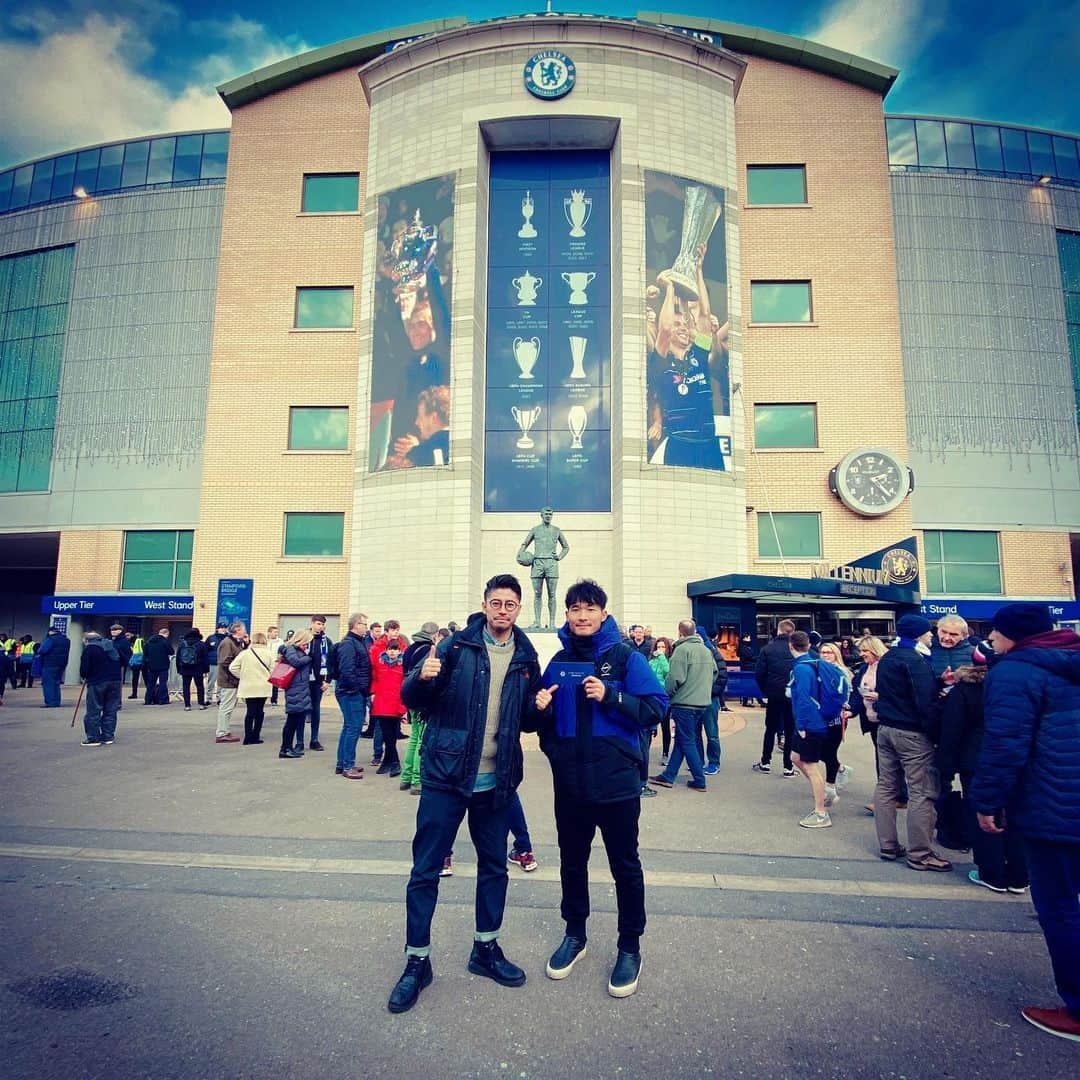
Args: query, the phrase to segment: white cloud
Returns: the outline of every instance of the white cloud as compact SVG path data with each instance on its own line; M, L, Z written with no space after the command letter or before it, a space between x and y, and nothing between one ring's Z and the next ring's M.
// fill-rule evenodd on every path
M275 37L263 25L240 17L184 23L169 6L143 0L141 18L88 12L79 21L63 23L52 13L24 14L9 24L16 33L0 38L0 101L5 102L3 130L0 134L0 166L82 145L166 131L230 126L230 114L215 91L216 84L305 50L308 45ZM176 36L187 33L203 57L192 69L188 83L176 90L152 74L157 33L168 34L169 49L188 45Z
M946 4L929 0L836 0L821 13L817 26L804 34L808 38L836 49L898 67L915 55L941 24Z

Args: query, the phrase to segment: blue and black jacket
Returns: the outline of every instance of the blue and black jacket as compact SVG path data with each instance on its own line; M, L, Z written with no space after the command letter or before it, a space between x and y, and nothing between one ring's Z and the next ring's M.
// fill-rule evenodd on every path
M548 709L530 716L540 734L540 745L550 762L557 795L584 803L608 803L639 797L641 788L641 730L659 724L668 706L668 697L645 658L623 642L615 619L609 615L593 637L574 637L566 624L558 632L564 648L551 660L541 680L543 687L559 686ZM591 674L601 679L608 689L604 699L599 704L586 698L582 681Z

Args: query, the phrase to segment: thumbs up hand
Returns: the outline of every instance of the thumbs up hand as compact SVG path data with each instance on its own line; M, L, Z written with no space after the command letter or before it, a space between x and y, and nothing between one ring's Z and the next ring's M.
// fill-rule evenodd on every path
M434 679L440 674L442 663L438 658L436 654L436 647L433 642L428 655L424 660L419 676L422 681L429 681Z
M537 693L535 701L536 708L542 711L547 709L551 704L554 695L558 688L557 684L547 688L543 688Z

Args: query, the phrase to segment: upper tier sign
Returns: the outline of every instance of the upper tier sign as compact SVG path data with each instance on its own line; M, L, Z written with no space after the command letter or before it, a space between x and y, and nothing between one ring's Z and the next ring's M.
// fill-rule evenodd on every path
M523 73L525 86L530 93L539 98L547 100L555 100L565 96L573 89L576 79L576 68L572 59L566 54L556 50L544 50L533 55L525 64Z

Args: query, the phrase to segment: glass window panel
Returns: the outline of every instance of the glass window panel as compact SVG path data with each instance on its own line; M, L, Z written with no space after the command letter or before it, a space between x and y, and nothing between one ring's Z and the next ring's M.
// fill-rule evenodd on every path
M763 558L780 558L782 549L784 558L792 559L797 558L820 557L821 552L820 533L820 515L816 513L759 513L757 517L758 527L758 555ZM776 544L779 537L779 548Z
M55 335L50 337L34 339L31 370L29 384L30 396L46 396L56 394L58 390L64 339L62 335Z
M177 535L175 531L144 530L125 532L124 560L129 561L164 560L172 564L176 556Z
M359 174L351 174L321 174L305 175L303 183L302 212L310 212L356 211L358 207L359 189Z
M4 333L8 340L33 338L36 319L36 309L32 307L26 307L19 310L9 312L8 318Z
M51 194L52 182L55 164L55 159L50 159L38 162L34 167L33 178L29 203L34 205L49 201Z
M42 262L39 255L32 254L16 258L12 276L9 304L10 309L23 309L31 307L35 303L42 270ZM31 312L29 333L32 333L33 317Z
M12 187L14 180L14 171L10 170L0 174L0 213L6 212L10 207Z
M1002 145L1005 159L1006 172L1015 173L1030 174L1032 171L1028 156L1027 143L1024 131L1011 128L1001 128Z
M53 429L55 422L55 417L58 399L55 395L47 397L32 397L26 401L24 429Z
M970 562L997 563L999 557L998 534L994 532L954 531L944 531L942 535L944 559L945 563L960 562Z
M918 148L918 160L920 166L947 166L947 161L943 127L942 122L936 121L917 120L916 129Z
M24 166L15 170L10 203L10 209L18 209L26 206L29 201L33 170L33 166Z
M200 176L202 149L202 135L186 135L177 137L173 174L173 180L177 182L198 180Z
M929 530L924 533L924 544L927 562L931 562L940 563L942 558L942 549L941 532L937 530Z
M816 406L812 404L755 405L755 444L757 448L801 448L817 446L816 416Z
M108 192L118 190L121 184L122 168L124 149L123 144L102 147L96 185L97 192Z
M296 289L296 316L295 327L300 328L347 328L353 326L353 287L301 287Z
M175 570L174 587L177 589L186 589L190 588L191 576L191 562L177 562Z
M0 258L0 311L6 310L8 306L8 297L15 258L9 257L7 258Z
M286 513L285 524L284 555L289 556L341 556L343 548L344 514L338 513Z
M347 407L294 407L290 409L288 449L299 450L309 449L326 450L348 449L348 411Z
M26 408L26 401L23 397L12 401L0 401L0 432L8 433L17 431L21 432L25 426L24 420Z
M185 530L178 533L177 546L177 558L181 560L191 560L193 552L193 538L194 534L192 530Z
M1027 136L1031 163L1031 173L1038 176L1055 176L1055 166L1051 143L1050 136L1032 132L1028 132Z
M759 323L791 323L811 321L810 281L800 282L751 282L751 321Z
M947 588L950 593L977 593L998 594L1002 592L1000 569L995 565L960 563L945 563L944 572Z
M9 400L25 397L29 376L33 345L31 339L4 343L0 352L0 400Z
M1066 291L1080 291L1080 234L1063 230L1058 230L1057 234L1059 257L1063 281L1063 286Z
M899 165L918 165L915 132L915 123L913 119L899 118L886 118L886 125L888 140L888 155L890 164Z
M748 204L805 204L807 200L805 166L801 165L790 166L749 166L747 172L748 186Z
M34 333L39 336L62 334L65 328L67 313L67 303L47 305L36 308L36 315Z
M926 591L930 593L943 593L945 590L942 568L940 564L928 564L923 568L925 575Z
M141 141L128 143L125 148L124 161L122 175L122 188L128 188L146 185L147 168L149 153L149 141Z
M48 491L53 441L53 429L45 430L26 431L23 436L17 490L22 491Z
M975 159L971 127L968 123L948 122L944 125L949 167L971 169L975 168Z
M977 166L980 170L998 172L1004 171L1004 162L1002 154L999 129L989 125L973 125L973 131Z
M75 154L68 154L56 159L50 194L50 198L54 200L70 197L74 186L74 175L76 158Z
M204 140L200 175L202 179L224 178L226 172L226 168L229 139L228 132L206 133Z
M18 475L21 452L22 434L19 432L0 434L0 491L15 491L17 487Z
M1070 179L1080 179L1080 161L1077 154L1077 144L1075 140L1054 135L1053 140L1054 157L1056 165L1055 174L1060 177Z
M50 304L67 301L69 294L70 272L74 256L74 246L66 246L43 253L43 274L39 292L35 299L35 303Z
M176 140L172 137L155 140L151 143L146 184L151 185L172 182L173 164Z
M100 148L83 151L78 154L74 182L74 186L84 188L89 194L97 191L97 177L100 154Z
M1080 324L1080 292L1069 291L1065 293L1065 309L1067 322Z
M125 562L123 567L121 588L127 590L169 590L173 588L175 569L174 562Z

